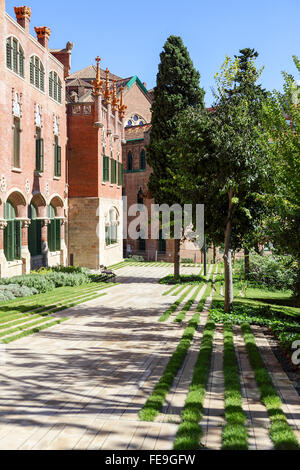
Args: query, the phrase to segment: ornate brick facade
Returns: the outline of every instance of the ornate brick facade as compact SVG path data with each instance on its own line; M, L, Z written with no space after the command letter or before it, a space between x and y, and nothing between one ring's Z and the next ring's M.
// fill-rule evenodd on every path
M0 183L0 276L10 276L29 272L31 268L46 264L66 263L67 259L65 240L65 222L67 215L66 160L66 133L65 90L63 84L65 71L62 63L48 50L49 28L38 28L38 39L29 34L29 26L31 11L28 7L15 7L17 22L5 12L5 1L1 0L0 7ZM60 249L51 252L48 248L48 225L53 222L57 227L57 240L59 239L58 228L60 226L61 238L56 246ZM31 222L31 210L35 210L35 217L40 227L39 236L42 240L32 240L33 234L30 228ZM56 80L56 94L50 97L49 78L51 72ZM55 173L54 148L60 148L59 153L60 164L59 173ZM32 255L29 244L38 241L40 249ZM53 209L52 219L49 214L50 205ZM39 158L38 163L43 166L37 167L37 150ZM11 227L14 231L10 233L7 226ZM10 251L9 257L5 251Z

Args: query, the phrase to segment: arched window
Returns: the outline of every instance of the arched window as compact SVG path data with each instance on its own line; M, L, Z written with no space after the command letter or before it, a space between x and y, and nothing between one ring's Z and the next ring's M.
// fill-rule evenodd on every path
M145 125L146 123L145 119L141 116L138 114L133 114L130 118L126 119L125 123L125 127L140 126Z
M42 254L42 221L37 219L37 210L35 206L31 204L28 209L28 217L31 221L28 231L28 241L29 249L31 256L36 256Z
M115 208L111 208L109 212L108 216L106 219L105 234L106 246L108 246L119 243L118 242L118 224L119 226L118 217L118 213L116 209Z
M127 169L128 171L132 171L133 169L133 159L132 152L130 152L128 153L127 162Z
M53 205L51 203L48 207L48 218L50 219L50 223L48 226L48 247L50 252L54 252L62 250L61 249L61 220L57 218L56 217L55 209Z
M163 237L163 232L164 231L160 230L159 235L159 252L162 253L166 253L166 241Z
M24 78L24 52L18 40L13 37L9 37L6 41L6 64L8 68L12 70L19 75Z
M49 96L59 103L61 104L62 102L62 83L58 75L55 71L51 71L49 75Z
M30 83L34 85L37 88L44 92L45 90L45 76L44 67L40 59L36 56L32 56L30 59Z
M143 149L140 154L140 168L141 170L145 170L146 168L146 154L144 149Z
M15 208L9 200L5 205L4 210L4 217L6 221L7 225L4 230L4 250L5 256L8 261L21 260L21 222L16 220L16 212Z

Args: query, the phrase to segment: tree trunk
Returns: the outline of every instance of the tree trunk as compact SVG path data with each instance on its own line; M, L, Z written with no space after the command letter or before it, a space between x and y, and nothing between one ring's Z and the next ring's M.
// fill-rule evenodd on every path
M248 248L244 248L244 266L245 276L245 280L247 280L249 279L250 267L250 259L249 250Z
M228 214L226 226L225 231L225 239L224 260L225 282L225 291L224 312L228 313L233 310L233 289L232 266L231 238L232 230L232 222L231 218L232 214L232 203L233 191L231 187L228 194L229 202Z
M213 245L213 264L216 264L216 247L214 242Z
M174 251L175 249L174 258L174 278L177 279L179 278L180 274L180 244L181 244L179 239L175 239L174 242Z

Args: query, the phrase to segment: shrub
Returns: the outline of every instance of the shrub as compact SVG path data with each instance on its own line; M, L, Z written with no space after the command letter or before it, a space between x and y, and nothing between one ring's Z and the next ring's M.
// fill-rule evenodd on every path
M88 274L80 273L76 273L56 272L50 272L44 276L45 279L50 282L54 284L55 287L74 286L78 286L87 283L91 282L90 281Z
M36 289L38 293L44 293L52 290L55 288L55 284L44 276L37 274L18 276L11 278L6 278L0 279L0 284L3 285L16 284L20 286L23 286Z
M194 260L193 260L190 258L183 258L182 260L181 258L181 263L186 264L194 264Z
M84 274L92 272L88 268L79 266L63 266L59 265L61 266L52 267L51 269L53 272L66 273L71 274L82 273Z
M21 286L17 284L10 284L8 285L0 285L0 301L4 301L13 300L20 297L26 297L37 294L38 292L37 290L33 288L29 288L25 286Z
M128 259L131 261L139 262L143 262L145 261L143 257L142 256L134 255L129 255Z
M257 254L253 254L250 258L250 267L249 280L257 284L263 285L272 289L287 290L292 289L296 278L296 272L292 256L277 256L273 255L261 256ZM242 273L244 273L244 266L241 264Z

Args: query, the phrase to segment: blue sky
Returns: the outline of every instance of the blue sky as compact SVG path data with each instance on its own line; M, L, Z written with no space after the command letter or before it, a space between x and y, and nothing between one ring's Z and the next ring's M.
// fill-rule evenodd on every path
M258 65L266 67L260 80L267 89L281 88L282 84L281 70L295 73L292 61L292 54L300 55L299 32L300 0L165 0L139 1L63 0L42 1L38 0L28 0L17 3L16 0L6 0L6 10L14 18L13 6L25 3L32 8L31 31L34 35L34 26L49 26L52 31L49 47L56 48L64 47L67 41L75 42L72 57L72 72L94 63L94 59L98 54L103 59L102 67L107 67L114 73L122 77L137 75L151 89L155 84L160 52L169 34L180 35L188 49L195 66L201 73L201 84L206 92L206 104L210 105L212 101L211 87L214 86L214 74L220 67L226 55L234 56L243 47L254 47L259 53Z

